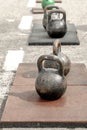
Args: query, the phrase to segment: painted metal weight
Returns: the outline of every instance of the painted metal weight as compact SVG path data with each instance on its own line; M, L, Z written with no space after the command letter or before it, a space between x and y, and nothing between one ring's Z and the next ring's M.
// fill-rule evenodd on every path
M53 55L42 55L44 56L40 56L37 62L38 72L39 72L37 78L36 77L35 87L37 92L41 98L48 100L54 100L58 99L64 94L67 87L67 83L66 79L64 75L63 69L63 65L61 61L57 56ZM45 60L51 61L50 60L56 61L56 62L59 66L60 67L56 69L52 68L45 68L43 62Z
M54 5L55 3L55 1L53 0L42 0L41 5L43 9L47 6L50 5Z

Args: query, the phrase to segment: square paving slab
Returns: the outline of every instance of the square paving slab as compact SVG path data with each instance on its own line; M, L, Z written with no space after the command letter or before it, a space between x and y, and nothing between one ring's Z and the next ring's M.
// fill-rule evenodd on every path
M37 93L35 89L35 82L36 72L34 76L34 73L36 69L35 64L20 64L16 75L16 78L20 77L19 80L19 84L18 84L16 79L15 83L16 84L12 86L10 91L9 94L5 107L1 120L0 125L2 127L58 127L62 126L67 127L87 127L87 85L73 85L75 86L68 85L65 94L59 99L53 101L49 101L41 99ZM80 75L78 72L79 69L85 72L86 74L86 69L84 65L85 64L73 64L72 66L72 70L75 69L79 75L74 77L77 79ZM26 81L26 76L25 72L27 72L27 71L31 73L27 75L27 79ZM25 84L21 84L24 82L25 82ZM22 75L23 77L19 76ZM82 72L81 73L83 76Z
M31 34L29 35L28 44L31 45L53 45L54 40L58 38L53 38L49 37L45 29L43 28L41 20L35 20L37 21L33 21L33 26L31 30ZM71 23L67 23L67 33L63 36L65 37L59 38L61 42L62 45L79 45L80 43L78 38L77 31L75 25Z

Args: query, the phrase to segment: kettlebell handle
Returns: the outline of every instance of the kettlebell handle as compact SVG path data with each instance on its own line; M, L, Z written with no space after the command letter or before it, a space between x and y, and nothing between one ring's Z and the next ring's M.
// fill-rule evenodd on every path
M45 14L47 10L50 10L54 8L57 9L59 9L59 7L54 5L48 5L48 7L47 5L44 9Z
M51 18L52 13L59 13L63 14L63 16L62 20L64 17L65 24L66 22L66 13L62 8L58 8L60 9L51 10L48 15L48 22Z
M45 70L44 67L43 61L45 60L56 61L56 62L59 66L58 73L62 76L64 76L64 71L63 64L59 58L55 55L42 55L42 57L41 55L37 61L37 65L39 73L40 72L43 70Z
M58 39L54 41L53 46L53 54L58 56L58 53L62 52L61 51L61 43L59 39Z

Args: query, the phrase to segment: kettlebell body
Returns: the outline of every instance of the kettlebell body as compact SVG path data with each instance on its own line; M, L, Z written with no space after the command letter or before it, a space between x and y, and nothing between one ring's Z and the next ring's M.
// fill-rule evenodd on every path
M55 38L62 38L65 34L67 31L66 18L66 14L64 10L60 8L59 9L53 10L50 11L48 15L48 22L46 23L48 23L46 27L47 32L50 37ZM60 17L61 16L63 17Z
M60 98L64 93L67 87L67 82L63 74L63 66L61 62L58 58L59 57L55 56L44 55L39 58L37 63L39 72L38 75L38 76L35 83L35 87L37 92L41 98L48 100L54 100ZM45 60L51 60L55 61L56 59L57 64L61 65L60 66L60 67L59 71L58 69L48 68L44 68L42 64L42 62Z
M61 43L58 39L54 41L53 46L53 53L50 55L56 55L61 61L64 66L64 73L65 77L69 72L71 67L71 62L68 56L61 52ZM51 67L52 68L57 68L57 66L56 62L50 61L45 61L44 64L45 67L47 68Z
M42 1L41 5L43 9L47 6L50 5L54 5L55 3L55 1L53 0L42 0Z
M50 11L50 10L55 9L59 9L59 7L54 5L49 5L44 8L44 12L43 17L42 24L44 28L45 30L47 25L48 19L48 15Z

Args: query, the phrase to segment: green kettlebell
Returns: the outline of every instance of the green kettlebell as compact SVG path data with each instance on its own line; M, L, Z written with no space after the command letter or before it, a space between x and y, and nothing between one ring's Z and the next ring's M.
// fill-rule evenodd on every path
M42 4L41 2L43 10L46 6L50 5L54 5L55 3L55 1L53 0L42 0Z

